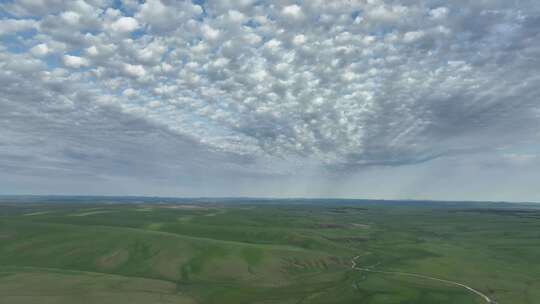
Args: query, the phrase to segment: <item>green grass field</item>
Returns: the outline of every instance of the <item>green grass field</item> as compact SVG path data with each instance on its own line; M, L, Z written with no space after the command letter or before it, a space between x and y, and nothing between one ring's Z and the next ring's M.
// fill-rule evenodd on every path
M482 292L500 304L531 304L540 302L540 210L527 206L493 205L468 207L464 205L357 202L257 202L169 203L102 203L63 202L0 203L0 303L232 303L275 303L458 304L487 303L483 298L461 287L423 278L372 272L351 269L351 260L358 255L358 267L369 267L374 270L413 273L462 283Z

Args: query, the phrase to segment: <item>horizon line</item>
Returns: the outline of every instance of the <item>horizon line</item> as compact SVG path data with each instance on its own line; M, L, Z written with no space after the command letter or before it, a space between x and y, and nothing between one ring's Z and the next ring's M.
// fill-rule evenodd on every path
M340 197L309 197L297 196L283 197L261 196L173 196L151 195L120 195L116 194L112 195L94 194L0 194L0 198L5 197L60 197L67 198L72 197L103 198L151 198L174 199L217 199L230 200L234 199L247 200L347 200L370 201L379 201L396 202L400 201L407 202L429 202L452 203L495 203L518 204L540 204L540 202L532 201L516 201L494 200L459 200L437 199L425 199L406 198L398 199L376 198L362 198Z

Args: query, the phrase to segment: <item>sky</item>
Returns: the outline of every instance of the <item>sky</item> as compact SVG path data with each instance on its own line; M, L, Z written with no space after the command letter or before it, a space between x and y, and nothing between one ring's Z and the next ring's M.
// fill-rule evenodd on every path
M537 0L453 0L348 0L272 1L250 0L190 1L154 0L0 0L0 194L66 194L192 196L323 197L460 200L540 201L540 9Z

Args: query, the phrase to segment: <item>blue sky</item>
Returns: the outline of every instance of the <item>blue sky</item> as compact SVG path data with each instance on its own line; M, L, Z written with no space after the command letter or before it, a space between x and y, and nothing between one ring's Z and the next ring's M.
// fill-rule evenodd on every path
M240 0L215 1L121 0L22 0L0 2L0 194L93 194L197 196L285 196L536 201L540 201L540 143L540 9L535 1L438 1L434 0L268 1Z

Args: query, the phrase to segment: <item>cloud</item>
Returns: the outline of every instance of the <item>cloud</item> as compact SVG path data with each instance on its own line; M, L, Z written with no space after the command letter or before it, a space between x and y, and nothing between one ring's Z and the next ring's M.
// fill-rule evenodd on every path
M437 7L439 8L432 9L429 11L429 15L431 19L438 20L443 19L447 17L449 12L448 8L444 7Z
M366 13L367 17L374 21L378 21L388 23L395 22L399 19L405 16L409 11L407 7L400 5L387 5L383 3L379 5L374 5L369 8Z
M140 27L136 19L131 17L122 17L117 20L111 24L111 29L116 32L123 33L128 33L133 31Z
M529 165L539 159L537 154L526 154L520 153L522 154L516 153L507 153L509 154L504 154L502 155L504 159L505 159L513 164L524 165Z
M174 12L166 6L159 0L151 0L146 2L141 6L138 14L138 18L142 20L142 21L155 27L156 26L159 28L168 28L170 24L170 20L174 18Z
M65 66L76 69L89 66L89 61L85 58L76 56L68 55L64 55L63 58L63 62Z
M283 6L282 13L285 17L295 19L299 19L303 18L302 8L298 5L295 4L291 5Z
M4 3L0 4L2 8L11 14L21 17L30 16L39 16L48 14L53 13L57 13L62 10L65 6L66 1L62 0L21 0L19 1L5 1Z
M424 37L425 33L422 31L409 31L411 32L406 32L404 35L403 40L405 43L409 43L414 42Z
M5 20L0 20L0 36L5 35L11 34L15 34L19 32L26 31L37 28L37 24L38 23L33 20L26 20L22 19L20 20L12 19L9 19Z
M46 44L42 43L31 48L30 51L32 54L33 55L37 57L42 57L48 54L49 50L49 49Z
M148 25L149 29L153 34L158 35L175 30L182 27L186 26L186 23L201 15L203 11L201 7L188 1L172 1L150 0L144 3L139 7L135 17L143 23Z
M143 66L139 65L125 64L124 66L124 70L127 75L133 77L142 77L146 75L146 72Z
M79 22L81 16L77 13L72 11L66 11L61 14L61 18L69 25L72 26L76 26Z
M206 24L204 24L203 26L202 24L201 30L203 37L207 39L208 40L215 40L219 37L220 33L220 31L215 29L210 26Z
M67 147L78 137L83 138L107 111L112 111L129 126L129 119L135 119L153 135L161 146L171 138L189 139L189 144L167 146L170 154L159 155L179 161L186 145L197 145L197 154L210 155L221 163L211 165L223 171L254 175L293 175L304 170L349 174L371 166L393 167L418 164L436 159L494 150L514 144L521 145L539 138L540 88L538 74L540 47L537 28L540 12L535 2L479 1L472 3L445 3L443 7L439 1L303 1L292 3L265 1L206 1L199 5L189 1L150 0L146 1L21 1L1 3L0 35L1 107L14 109L3 116L11 121L23 119L16 113L26 113L25 121L44 119L34 107L39 103L41 113L63 111L70 118L68 123L47 123L45 129L36 128L26 133L22 124L5 125L3 140L25 133L27 142L39 142L45 132L49 138L68 131L72 138L56 137L56 146ZM92 148L100 146L101 136L115 139L128 145L142 145L131 161L155 150L155 145L144 145L135 137L113 129L90 137ZM66 153L52 148L44 154L55 161L39 162L40 166L55 168L68 158L71 165L84 163L74 157L79 151ZM105 141L110 148L95 154L105 163L121 162L124 146ZM32 145L12 142L0 146L0 152L14 154L23 147L29 149L29 158L42 152ZM157 176L159 170L166 170L156 161L146 167ZM24 81L30 89L20 94L14 83ZM251 161L247 168L238 168L238 159ZM77 119L89 119L82 128L77 125ZM181 163L186 166L193 154L188 154ZM10 162L11 169L23 164ZM115 127L112 116L107 123Z

